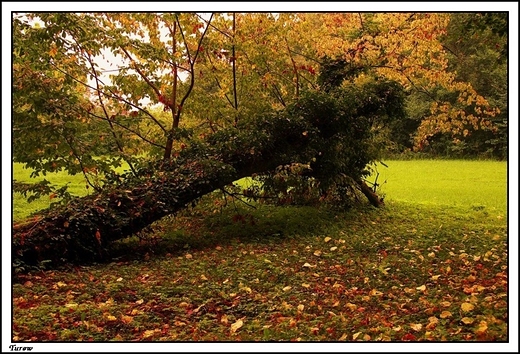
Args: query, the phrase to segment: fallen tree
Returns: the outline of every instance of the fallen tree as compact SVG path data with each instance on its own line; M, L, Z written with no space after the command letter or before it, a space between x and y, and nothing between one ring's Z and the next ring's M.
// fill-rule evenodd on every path
M12 264L37 265L44 261L52 265L98 261L108 257L107 248L112 242L132 235L165 216L171 215L196 202L200 197L244 177L272 171L281 165L295 163L306 163L310 165L310 175L320 181L322 190L329 188L337 175L346 175L366 193L362 178L367 174L366 167L375 157L370 139L374 121L402 113L402 97L400 87L391 82L383 81L369 84L363 87L353 86L330 92L309 92L284 110L252 119L247 125L222 130L202 141L194 141L174 159L153 161L139 169L136 173L122 176L119 181L108 184L97 194L74 199L66 205L42 211L34 220L13 226ZM380 199L371 192L369 199L376 206L380 205Z

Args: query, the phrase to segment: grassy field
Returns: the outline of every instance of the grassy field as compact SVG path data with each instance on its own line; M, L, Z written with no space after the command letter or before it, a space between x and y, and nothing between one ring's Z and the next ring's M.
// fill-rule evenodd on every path
M61 186L69 184L69 192L74 195L81 196L85 195L90 191L86 187L84 177L80 174L73 176L71 176L63 172L59 173L50 173L45 176L40 175L38 178L30 178L32 170L24 169L22 164L18 163L13 163L13 179L21 182L34 183L46 179L53 184ZM22 196L19 193L13 194L13 219L17 221L22 220L35 211L49 207L52 201L49 197L44 197L35 200L30 203Z
M21 275L13 286L13 341L330 341L334 342L367 341L458 341L508 341L508 255L506 209L506 164L491 162L425 161L389 161L387 171L380 170L379 183L385 180L386 206L380 210L366 206L344 212L330 208L257 206L256 210L230 201L224 209L207 197L198 207L155 225L155 233L144 239L132 238L115 245L116 260L111 263Z
M424 160L402 161L392 160L384 163L389 167L378 165L377 169L379 173L378 182L381 186L381 192L386 195L389 200L418 203L429 205L433 204L465 207L483 209L494 212L505 212L507 207L507 166L505 162L493 161L449 160ZM371 178L373 182L375 176Z

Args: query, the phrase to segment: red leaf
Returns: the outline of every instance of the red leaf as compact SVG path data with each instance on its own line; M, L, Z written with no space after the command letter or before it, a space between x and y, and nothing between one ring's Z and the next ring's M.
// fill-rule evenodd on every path
M409 333L408 333L406 334L402 337L403 342L404 341L415 341L416 339L416 338L413 334Z

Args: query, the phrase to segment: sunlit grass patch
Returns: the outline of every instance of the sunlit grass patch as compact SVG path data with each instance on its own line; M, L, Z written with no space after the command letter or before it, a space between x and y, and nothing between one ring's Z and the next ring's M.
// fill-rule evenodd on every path
M493 161L459 160L412 160L408 161L393 160L384 162L388 167L379 164L376 171L380 174L377 182L381 185L380 190L390 200L430 204L460 206L477 210L483 210L504 215L507 207L507 162ZM375 178L375 174L369 179L373 182Z

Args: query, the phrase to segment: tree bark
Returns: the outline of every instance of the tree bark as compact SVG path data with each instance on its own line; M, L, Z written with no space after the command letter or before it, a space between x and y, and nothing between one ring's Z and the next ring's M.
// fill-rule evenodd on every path
M364 181L358 180L357 182L359 186L361 191L367 198L372 205L376 207L380 207L384 205L384 202L382 198L381 198L374 192L372 190Z
M13 225L12 264L36 265L45 260L54 265L69 263L87 263L107 258L107 246L112 242L132 235L165 216L173 214L198 200L202 196L244 177L272 170L280 165L298 161L309 144L309 139L301 133L309 129L305 125L295 121L285 135L272 133L279 130L276 123L258 128L265 134L243 135L234 127L225 133L230 135L228 140L235 143L216 147L216 143L210 140L205 143L188 148L177 160L159 160L145 172L141 171L139 176L129 176L124 183L106 187L98 194L75 199L65 206L44 211L37 220ZM282 121L287 126L286 118L276 118ZM266 147L259 150L258 146Z
M312 167L318 179L328 179L330 173L348 174L374 206L381 206L383 202L361 179L364 167L371 161L366 149L366 135L359 133L370 129L366 117L395 113L396 106L402 107L401 96L392 91L393 87L384 82L368 90L356 89L356 107L350 112L336 106L344 103L323 93L306 99L300 99L287 110L254 118L242 127L232 127L216 132L203 141L194 141L174 159L161 159L139 169L136 174L129 174L93 195L75 199L61 207L42 211L37 220L13 226L12 265L35 265L48 260L53 266L65 263L86 263L107 258L108 246L113 242L133 235L164 216L176 213L205 195L243 177L274 171L278 166L294 163L307 164L317 158L327 162L322 167L319 163ZM338 148L344 148L344 144L365 149L343 172L337 165L344 164L329 155L338 153ZM370 98L380 96L381 104L374 104Z

